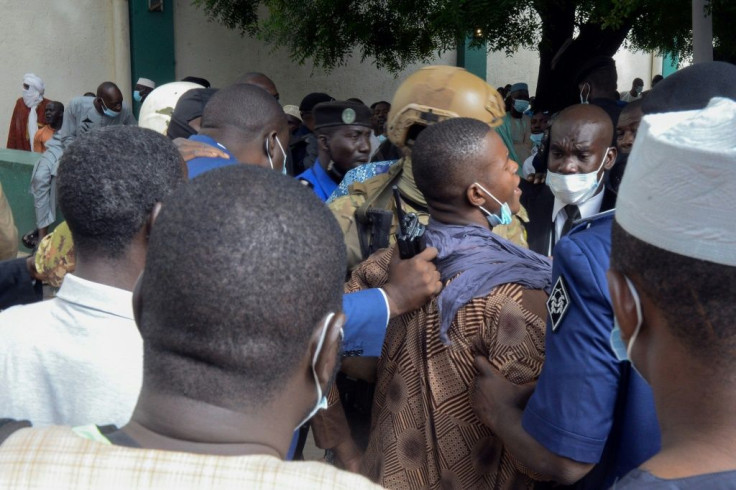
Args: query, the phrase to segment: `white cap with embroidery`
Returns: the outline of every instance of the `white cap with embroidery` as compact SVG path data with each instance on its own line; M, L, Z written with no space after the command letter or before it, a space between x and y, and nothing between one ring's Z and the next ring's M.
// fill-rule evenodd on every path
M648 115L642 119L618 194L616 212L616 220L621 227L633 236L647 243L676 254L725 265L736 266L736 100L716 97L702 110L687 111Z

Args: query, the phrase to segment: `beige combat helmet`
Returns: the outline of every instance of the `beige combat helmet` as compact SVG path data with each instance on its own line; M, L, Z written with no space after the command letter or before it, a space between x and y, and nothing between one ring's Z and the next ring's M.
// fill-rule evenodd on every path
M399 147L405 154L409 154L414 141L424 127L446 119L457 117L467 117L479 120L495 127L499 126L505 113L503 100L497 91L480 78L459 67L437 65L422 68L411 75L399 86L393 98L387 124L387 134L390 141Z

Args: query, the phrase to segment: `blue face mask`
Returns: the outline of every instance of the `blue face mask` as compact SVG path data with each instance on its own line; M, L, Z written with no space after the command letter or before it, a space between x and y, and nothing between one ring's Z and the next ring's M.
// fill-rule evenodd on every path
M544 133L531 133L530 135L530 139L534 145L538 146L541 145L544 137Z
M520 113L524 113L529 107L530 103L528 100L516 99L513 104L516 111Z
M120 111L114 111L110 109L105 105L104 101L101 97L100 99L100 103L103 109L103 114L108 117L113 118L114 118L120 115Z
M501 205L500 216L489 211L480 205L479 207L485 214L491 228L501 225L509 225L512 221L512 214L510 208L506 202L502 203L494 196L483 187L483 186L476 182L475 184L484 192L499 204Z
M140 92L139 90L135 90L133 93L133 97L135 101L140 102L142 101L142 97Z
M641 304L639 296L633 284L629 278L624 276L626 282L634 301L637 315L637 325L627 345L621 337L621 330L617 320L614 315L614 328L611 333L610 338L611 347L618 359L622 361L627 360L631 361L631 352L643 322L643 318Z

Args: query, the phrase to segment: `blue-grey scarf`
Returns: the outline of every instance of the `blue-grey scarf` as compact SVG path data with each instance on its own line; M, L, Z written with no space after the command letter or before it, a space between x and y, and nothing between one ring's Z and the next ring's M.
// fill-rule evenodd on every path
M425 233L426 244L438 248L436 263L443 282L458 275L438 296L438 307L440 315L440 337L444 344L449 344L447 332L458 310L474 298L484 296L497 286L508 283L515 283L530 289L544 289L549 295L551 288L552 264L550 259L517 245L494 234L489 230L479 225L448 225L431 219Z

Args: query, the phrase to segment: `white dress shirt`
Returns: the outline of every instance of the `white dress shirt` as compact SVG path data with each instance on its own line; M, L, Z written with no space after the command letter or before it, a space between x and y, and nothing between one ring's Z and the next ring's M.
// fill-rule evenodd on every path
M67 274L56 298L41 302L7 309L0 314L0 416L30 420L34 426L100 424L124 425L129 419L137 400L142 381L142 340L133 318L131 292L82 279L72 274Z

